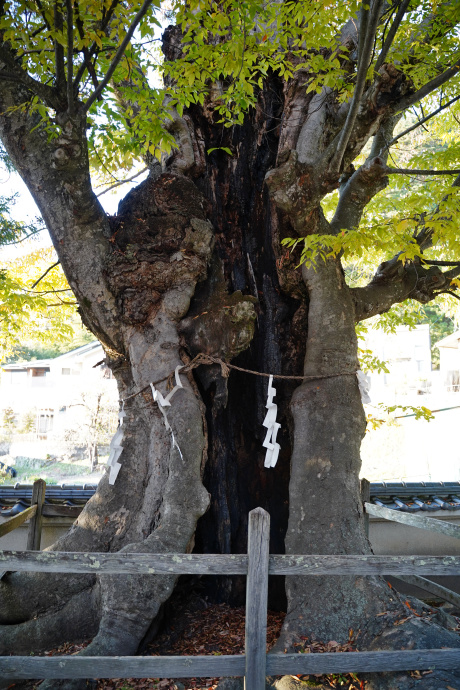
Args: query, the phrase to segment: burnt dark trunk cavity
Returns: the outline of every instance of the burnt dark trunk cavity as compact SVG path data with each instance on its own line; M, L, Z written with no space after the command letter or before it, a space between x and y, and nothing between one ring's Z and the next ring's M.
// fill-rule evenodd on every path
M279 221L264 184L265 175L275 164L283 102L282 88L274 79L260 96L259 105L241 126L228 129L211 123L201 115L196 122L207 149L224 145L232 149L233 157L220 150L210 155L208 173L195 182L209 200L212 211L211 219L216 233L216 252L223 272L226 289L230 293L240 291L257 299L255 333L249 348L233 361L236 365L259 372L294 375L302 371L306 338L306 320L296 318L306 301L290 297L279 285L277 270L281 257ZM278 420L283 425L278 436L282 451L274 469L264 469L265 450L262 446L266 431L262 424L266 411L268 378L232 371L225 388L218 366L214 372L198 370L201 392L206 405L210 452L203 481L211 496L211 508L200 521L197 529L196 550L221 553L245 552L247 547L247 514L259 505L271 514L271 553L283 553L288 516L288 487L290 474L289 401L298 382L276 380ZM221 578L209 588L217 599L239 604L244 597L244 582L242 578ZM272 589L270 604L277 608L285 607L284 583L276 582ZM201 301L199 289L195 300Z

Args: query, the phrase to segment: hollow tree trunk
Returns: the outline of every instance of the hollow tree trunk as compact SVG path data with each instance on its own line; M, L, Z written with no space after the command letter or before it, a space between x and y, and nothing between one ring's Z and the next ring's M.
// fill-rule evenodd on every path
M83 115L63 121L60 139L49 141L30 113L13 107L27 98L22 86L0 82L0 126L2 140L42 211L86 324L101 339L125 404L124 434L120 473L112 486L106 476L70 531L51 548L68 551L183 552L193 550L224 553L246 550L247 512L260 504L272 517L271 552L283 552L285 530L287 551L306 553L369 553L358 492L359 450L365 423L356 380L355 299L344 280L339 258L296 271L297 255L285 254L279 242L283 237L328 231L319 200L338 185L338 176L321 177L319 169L308 165L314 151L323 151L338 125L332 116L329 121L301 80L286 86L269 76L256 107L241 126L228 130L215 123L212 100L173 120L180 147L121 203L116 217L108 219L91 191ZM3 653L39 651L64 641L94 637L84 654L135 654L160 608L174 588L174 577L67 577L12 574L2 581L0 648ZM293 578L287 584L288 612L279 647L287 648L301 635L313 634L322 639L348 637L349 628L362 629L368 640L382 631L384 621L375 614L392 609L391 621L403 611L397 597L379 580L325 578L321 581ZM235 371L226 379L217 367L202 367L184 376L167 412L177 445L173 442L148 386L165 378L198 353L211 354L257 372L318 377L304 382L276 381L281 452L276 468L265 470L263 441L267 379ZM227 580L214 588L217 598L235 601L243 597L240 582ZM359 147L376 131L385 114L379 111L363 118ZM271 600L282 604L283 596L275 585ZM233 155L206 151L229 146ZM175 44L173 30L165 43ZM166 380L157 385L166 393Z

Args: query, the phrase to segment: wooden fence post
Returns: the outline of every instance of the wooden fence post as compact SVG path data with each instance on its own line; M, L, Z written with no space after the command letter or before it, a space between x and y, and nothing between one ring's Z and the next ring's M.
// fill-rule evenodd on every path
M365 503L370 503L370 482L364 478L360 480L361 497L364 514L364 527L366 535L369 539L369 515L366 511L364 507Z
M31 505L37 505L37 509L35 515L31 519L29 523L27 546L27 550L39 551L40 549L42 524L42 509L45 497L46 487L46 482L42 479L34 481L31 503Z
M244 685L245 690L265 690L266 662L267 599L268 592L270 515L260 507L249 513L248 546L248 568L246 594L245 647L246 660Z

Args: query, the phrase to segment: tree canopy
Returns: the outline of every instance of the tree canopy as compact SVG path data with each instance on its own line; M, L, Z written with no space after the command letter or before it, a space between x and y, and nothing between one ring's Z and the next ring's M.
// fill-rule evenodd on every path
M386 157L391 149L390 164L384 166L390 181L384 192L371 197L364 210L358 227L334 227L333 236L313 234L301 239L301 261L312 260L315 256L340 255L351 268L350 277L362 285L374 266L395 253L401 263L421 256L422 248L416 238L421 222L430 241L424 245L425 259L456 260L458 186L451 187L460 169L458 134L459 102L458 90L459 78L458 2L405 2L364 4L357 2L223 2L197 1L167 5L151 0L126 5L115 0L108 2L60 3L4 2L0 27L3 37L1 56L5 65L1 78L25 85L27 98L15 107L38 112L49 137L59 137L60 113L71 115L77 106L87 112L89 154L93 171L109 183L149 158L166 156L181 142L181 119L184 109L211 99L214 122L230 129L242 123L246 112L256 107L265 76L275 74L287 83L301 74L305 95L314 94L318 105L331 98L338 105L337 120L357 118L364 90L368 99L396 77L384 65L397 65L397 77L406 93L395 108L392 131L372 154ZM163 59L158 46L159 32L166 19L173 19L181 32L180 49ZM363 164L370 152L370 143L349 159L341 179ZM325 191L322 202L326 215L333 219L339 191ZM346 34L358 22L368 30L366 46L362 31L358 41ZM442 293L458 290L455 268L449 284L443 285ZM232 156L236 153L231 146L213 148ZM288 247L300 241L296 238L283 240ZM351 97L353 108L346 113ZM331 167L338 168L338 156Z

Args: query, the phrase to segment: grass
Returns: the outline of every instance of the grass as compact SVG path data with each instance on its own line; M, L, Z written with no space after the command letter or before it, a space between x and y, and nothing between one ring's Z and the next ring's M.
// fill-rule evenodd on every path
M0 484L7 485L18 482L22 484L26 483L29 484L38 479L44 479L47 484L54 485L72 477L88 476L88 479L95 475L92 475L89 461L85 459L72 462L63 462L58 459L44 459L44 460L25 458L17 458L16 461L7 461L7 463L15 468L17 473L16 477L12 478L10 474L6 474L0 475ZM106 462L107 458L100 458L102 466ZM98 470L101 469L101 465L99 465Z

